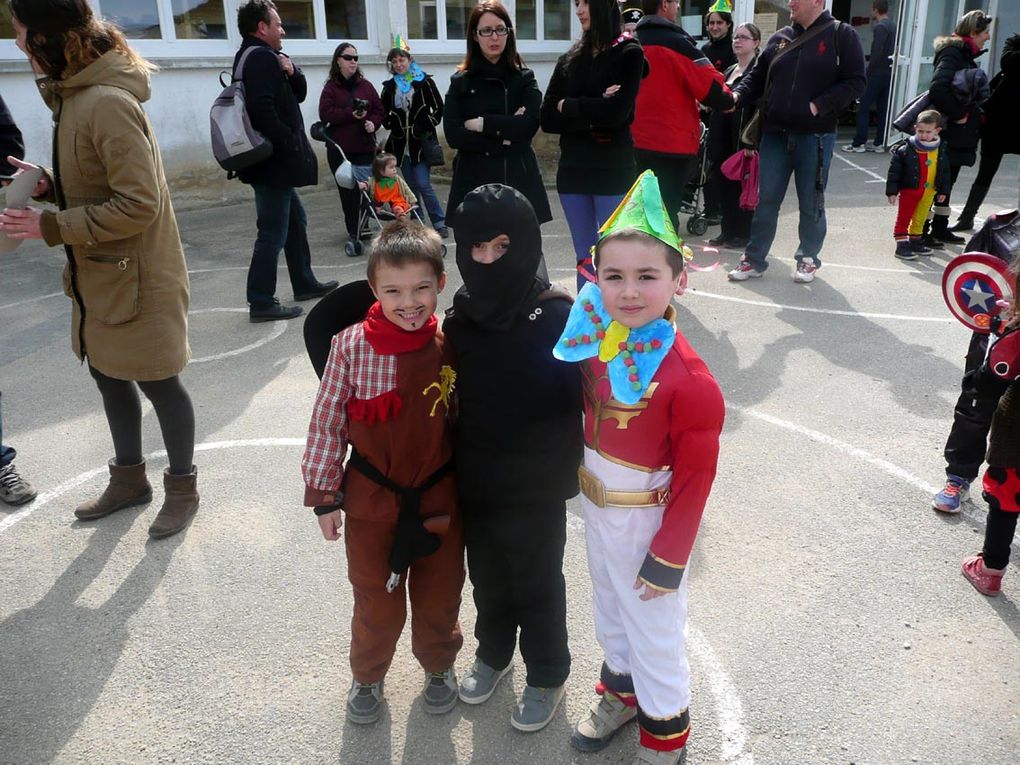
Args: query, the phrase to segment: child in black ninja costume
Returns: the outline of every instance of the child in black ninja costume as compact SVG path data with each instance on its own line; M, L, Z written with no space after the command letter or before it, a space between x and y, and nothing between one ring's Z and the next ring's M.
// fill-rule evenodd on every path
M455 441L455 463L465 528L468 564L477 612L475 635L478 642L475 664L460 684L459 696L468 705L486 702L511 666L519 628L520 648L527 670L527 685L511 716L512 727L527 732L540 730L551 720L562 697L570 666L566 629L566 598L562 564L566 535L566 500L578 493L577 471L582 452L581 387L578 367L555 359L552 352L571 308L572 298L536 274L543 261L539 223L529 201L514 188L494 183L470 191L457 211L456 258L465 285L456 293L443 330L456 358L459 412Z

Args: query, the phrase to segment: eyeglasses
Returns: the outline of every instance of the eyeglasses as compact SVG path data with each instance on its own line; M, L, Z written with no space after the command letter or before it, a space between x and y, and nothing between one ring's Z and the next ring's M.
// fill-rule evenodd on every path
M477 31L478 35L484 37L490 37L494 35L500 37L504 37L508 35L510 31L509 27L503 26L497 27L486 27L478 28Z
M341 54L340 58L346 61L358 62L359 58L359 55Z
M750 36L746 35L733 35L732 40L739 40L752 41L754 38Z

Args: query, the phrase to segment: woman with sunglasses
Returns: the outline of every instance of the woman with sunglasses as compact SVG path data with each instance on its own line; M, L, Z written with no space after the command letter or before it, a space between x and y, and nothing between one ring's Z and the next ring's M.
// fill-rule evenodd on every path
M946 143L950 167L950 192L962 168L973 166L977 158L977 148L980 141L981 107L972 100L968 103L961 99L959 91L953 86L959 72L979 68L976 59L985 52L983 47L990 37L992 19L979 10L973 10L960 18L952 35L936 38L935 47L934 70L929 90L932 106L942 114L945 124L941 137ZM961 244L966 241L949 230L950 200L947 192L944 203L935 204L930 236L924 240L927 245L941 248L944 243Z
M742 148L739 137L742 131L755 112L755 103L740 102L734 111L713 110L710 118L707 151L712 167L712 178L719 195L721 210L721 233L708 241L711 246L723 246L742 251L749 238L753 210L742 210L739 204L743 182L732 180L723 175L720 168L727 159ZM754 66L759 52L761 33L758 27L749 22L737 27L732 37L732 47L737 61L724 72L727 87L733 89Z
M321 93L319 104L319 119L331 125L330 136L338 144L354 167L356 181L365 182L371 177L371 166L376 150L375 134L382 124L385 114L382 103L374 86L363 76L358 63L359 58L357 50L353 44L345 42L337 46L333 55L328 79ZM358 215L360 204L359 188L347 189L338 186L349 241L358 242ZM327 143L327 157L331 170L334 174L342 161L340 153ZM346 252L357 254L361 249L356 247Z
M390 131L385 150L397 158L404 177L412 191L423 204L435 229L444 238L448 236L443 208L431 183L430 168L423 153L423 138L435 139L435 130L443 115L443 100L434 81L414 60L405 42L398 36L387 56L387 66L393 77L383 83L381 98L385 114L383 126Z
M542 97L533 72L525 67L517 51L514 30L508 11L500 2L486 0L477 4L468 18L465 57L452 77L446 99L443 123L447 143L458 152L453 163L453 176L447 208L449 223L456 228L455 211L468 193L479 186L491 183L508 185L519 191L530 201L540 224L552 220L552 215L532 141L539 128L539 113Z
M558 61L550 80L541 111L542 128L546 133L559 134L560 156L556 185L570 230L578 265L577 288L593 277L590 252L597 239L597 231L625 196L636 177L636 163L631 129L639 86L648 69L640 43L622 32L620 8L615 0L575 0L575 11L582 29L582 36Z

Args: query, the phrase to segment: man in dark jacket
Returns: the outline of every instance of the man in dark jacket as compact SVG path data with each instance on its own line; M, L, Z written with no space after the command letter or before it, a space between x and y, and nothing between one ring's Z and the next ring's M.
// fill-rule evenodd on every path
M679 5L671 0L643 0L642 9L645 15L637 24L636 35L643 48L650 70L640 87L636 101L634 122L631 126L638 172L651 168L659 180L663 200L672 222L676 226L685 188L696 168L700 134L699 103L714 109L729 109L734 103L722 75L696 46L689 34L676 24Z
M826 232L824 196L839 115L865 88L864 55L859 39L850 26L838 23L824 8L824 0L790 0L791 24L774 34L749 74L738 84L733 94L738 103L761 98L758 108L764 110L760 147L760 196L751 227L751 238L739 266L728 274L731 281L762 277L767 267L766 259L775 237L779 210L785 196L791 175L795 177L799 206L799 245L795 255L798 265L793 279L799 283L813 282Z
M852 143L844 146L843 150L849 152L884 151L884 141L887 106L892 68L891 59L894 50L896 30L892 20L888 16L888 0L874 0L871 12L872 18L875 22L872 29L873 37L867 64L867 86L858 106L855 136ZM870 120L871 105L876 105L877 115L877 124L875 140L871 146L867 145L867 137Z
M273 143L273 152L267 159L239 172L240 179L254 188L258 232L247 280L247 299L250 306L250 320L256 322L293 318L303 313L299 306L282 306L275 296L278 257L281 247L285 253L295 300L302 301L322 296L337 286L337 282L318 283L312 271L310 251L306 233L306 215L296 188L317 183L317 161L306 136L299 104L304 100L308 88L303 73L281 50L285 31L272 0L251 0L238 9L238 27L243 39L234 61L235 70L246 50L253 48L245 60L242 75L251 125Z

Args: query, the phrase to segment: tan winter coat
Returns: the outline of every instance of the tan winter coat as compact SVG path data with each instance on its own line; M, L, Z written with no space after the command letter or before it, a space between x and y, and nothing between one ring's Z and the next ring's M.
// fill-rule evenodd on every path
M42 213L42 234L48 245L69 244L68 262L64 271L64 291L73 300L72 347L77 356L111 378L148 381L170 378L183 370L190 356L187 334L189 283L183 251L155 136L141 105L152 94L149 73L133 67L124 55L112 50L66 80L38 79L39 92L54 114L55 199L61 210Z

